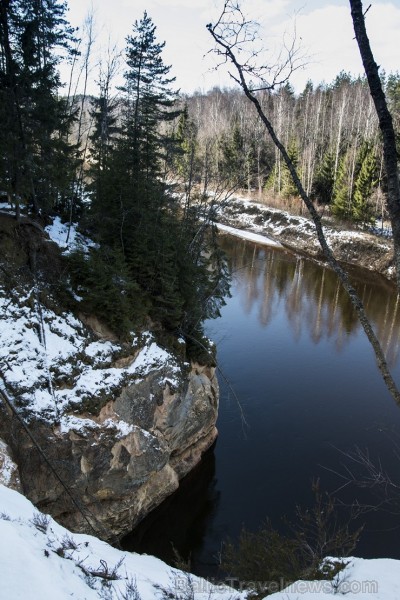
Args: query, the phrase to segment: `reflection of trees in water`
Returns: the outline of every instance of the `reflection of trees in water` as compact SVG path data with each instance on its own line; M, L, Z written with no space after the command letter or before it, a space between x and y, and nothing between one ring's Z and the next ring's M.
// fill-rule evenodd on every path
M250 242L224 237L221 243L228 255L235 282L246 313L257 309L260 325L264 328L271 322L278 306L282 301L295 338L299 339L304 327L308 330L313 341L317 344L324 338L334 338L339 351L360 328L360 323L347 295L334 272L307 259L270 248L260 247ZM399 297L390 285L385 285L376 277L367 282L360 272L352 274L354 285L360 296L390 364L397 360L400 350L400 339L399 335L400 315Z

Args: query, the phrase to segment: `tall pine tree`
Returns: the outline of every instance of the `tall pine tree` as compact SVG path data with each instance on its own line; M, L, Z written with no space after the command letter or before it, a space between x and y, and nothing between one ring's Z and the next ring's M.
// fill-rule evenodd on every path
M374 221L374 213L373 208L370 203L370 198L374 189L376 188L378 182L376 158L374 149L370 144L366 143L361 149L359 153L357 175L355 181L352 208L352 217L354 221L361 223L365 225L370 224Z

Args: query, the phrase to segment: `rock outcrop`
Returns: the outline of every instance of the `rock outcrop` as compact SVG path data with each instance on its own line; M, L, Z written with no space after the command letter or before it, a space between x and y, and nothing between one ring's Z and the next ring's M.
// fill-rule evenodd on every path
M146 515L178 487L180 479L198 463L204 451L211 446L217 436L218 386L214 369L193 364L182 369L181 373L171 372L167 364L160 370L152 370L142 379L122 387L118 395L104 404L98 415L79 414L79 407L73 416L54 424L38 419L30 419L29 428L50 463L45 462L32 440L21 429L13 414L3 409L2 420L2 435L11 444L18 465L24 492L40 510L49 513L60 522L76 531L95 532L103 538L112 539L128 532ZM59 481L49 467L49 463L57 470Z

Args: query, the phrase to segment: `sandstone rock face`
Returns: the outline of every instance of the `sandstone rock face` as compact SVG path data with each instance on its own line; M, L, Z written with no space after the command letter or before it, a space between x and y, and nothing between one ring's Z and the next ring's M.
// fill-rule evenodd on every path
M198 463L204 451L210 447L218 434L215 426L218 408L218 383L213 369L193 364L184 368L178 377L175 368L173 373L164 365L162 370L154 370L141 380L122 388L118 396L109 400L97 416L79 414L67 427L63 424L52 426L38 420L31 423L30 428L51 464L55 466L63 482L67 483L68 492L54 475L28 437L18 433L18 424L12 420L12 434L24 492L39 508L73 530L94 533L110 541L132 530L139 521L177 488L180 479Z

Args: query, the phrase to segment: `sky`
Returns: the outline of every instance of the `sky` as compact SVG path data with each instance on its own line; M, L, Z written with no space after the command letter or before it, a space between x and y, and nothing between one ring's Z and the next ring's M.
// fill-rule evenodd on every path
M226 86L234 85L225 68L215 71L216 57L208 53L214 44L205 24L215 21L223 6L223 0L68 0L69 9L68 18L72 25L81 27L88 13L93 9L96 40L92 57L90 93L95 93L95 81L98 77L99 55L104 56L110 41L122 51L125 47L125 37L131 33L134 20L140 20L145 9L156 26L157 41L166 41L163 57L165 63L171 65L171 75L176 77L176 88L180 88L182 92L191 93L196 90L207 91L215 85ZM283 38L290 40L295 26L297 39L301 45L301 52L307 57L302 68L293 73L291 82L297 92L301 92L308 80L318 83L330 83L342 70L357 75L363 73L362 65L353 31L348 0L242 0L242 8L246 15L262 23L263 45L271 54L281 48ZM374 0L366 16L366 23L376 62L387 72L400 71L400 45L398 41L400 29L400 0L383 1ZM368 0L363 7L370 6Z

